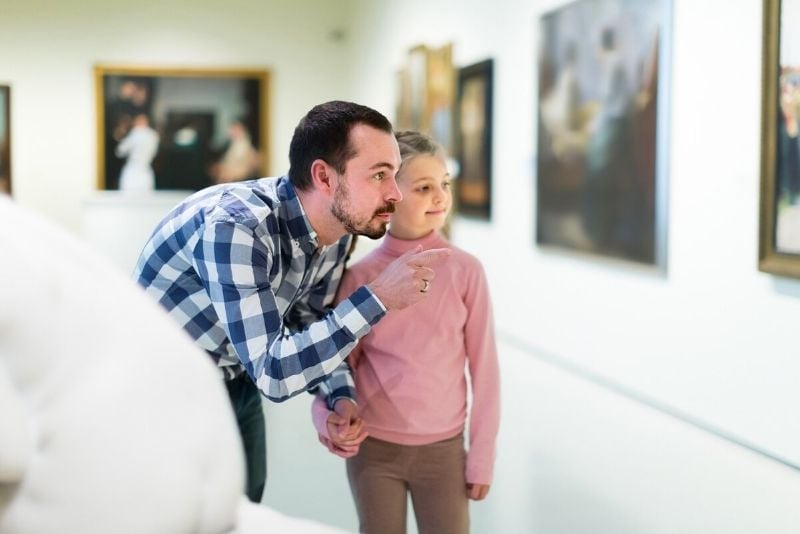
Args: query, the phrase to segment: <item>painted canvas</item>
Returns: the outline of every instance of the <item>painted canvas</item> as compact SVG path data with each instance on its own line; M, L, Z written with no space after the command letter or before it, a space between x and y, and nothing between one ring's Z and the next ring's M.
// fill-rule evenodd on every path
M543 16L539 22L539 47L537 121L536 239L538 244L630 261L664 268L666 256L666 140L669 66L670 6L669 0L579 0Z
M409 50L406 63L397 73L396 115L394 125L397 130L416 130L429 134L444 147L449 155L453 155L453 110L455 103L456 81L456 73L452 60L452 43L437 48L419 44Z
M456 204L459 213L486 220L491 219L492 187L492 137L493 69L493 60L487 60L459 69L458 95L456 105L455 149L459 172L458 177L455 182Z

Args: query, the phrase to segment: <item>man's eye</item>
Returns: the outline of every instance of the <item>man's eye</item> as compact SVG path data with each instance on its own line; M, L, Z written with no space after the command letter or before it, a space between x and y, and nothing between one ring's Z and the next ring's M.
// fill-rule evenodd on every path
M385 174L384 172L380 172L374 175L374 179L378 181L383 181L385 178Z

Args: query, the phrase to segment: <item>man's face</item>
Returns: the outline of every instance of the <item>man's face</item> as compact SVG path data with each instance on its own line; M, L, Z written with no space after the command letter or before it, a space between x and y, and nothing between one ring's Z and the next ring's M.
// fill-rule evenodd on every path
M350 132L351 145L357 154L347 162L344 174L338 176L331 212L348 233L362 235L375 239L384 235L390 218L390 213L394 211L394 203L399 201L402 197L396 182L396 174L401 162L397 143L393 135L359 123Z

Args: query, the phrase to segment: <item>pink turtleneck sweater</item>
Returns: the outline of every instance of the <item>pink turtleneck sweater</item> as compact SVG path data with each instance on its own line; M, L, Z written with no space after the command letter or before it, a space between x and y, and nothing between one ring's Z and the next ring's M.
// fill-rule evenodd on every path
M379 247L345 272L338 294L348 296L357 288L373 280L392 260L420 244L424 250L449 246L453 251L448 260L435 267L436 277L431 281L428 298L403 310L392 310L373 327L351 355L359 407L367 432L375 439L406 445L429 444L456 436L464 429L467 418L467 383L465 368L469 371L472 394L466 476L469 483L491 484L496 440L499 424L499 371L489 293L482 266L475 257L451 245L434 231L422 239L406 241L387 235ZM327 407L318 398L314 405L314 421L319 432L326 436Z

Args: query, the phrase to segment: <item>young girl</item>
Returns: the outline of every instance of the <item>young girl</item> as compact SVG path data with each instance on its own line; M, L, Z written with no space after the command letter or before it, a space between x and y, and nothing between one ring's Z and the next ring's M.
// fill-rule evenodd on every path
M349 359L358 396L358 410L361 420L352 419L350 439L339 439L347 434L336 427L349 420L329 411L323 398L317 397L313 404L314 421L322 442L334 453L347 458L347 471L359 518L361 532L372 534L406 533L406 493L410 493L420 534L469 532L468 499L481 500L487 495L491 483L499 418L499 388L498 365L488 289L483 269L475 257L453 246L439 234L451 206L451 183L441 147L428 137L415 132L401 132L396 134L403 160L396 180L403 196L392 216L389 232L378 248L346 271L338 293L346 295L373 279L391 260L421 245L424 250L448 246L453 250L448 260L436 268L436 278L424 282L421 290L429 293L426 299L406 309L390 312L363 338ZM468 365L473 403L469 420L469 452L465 454L463 437L467 416L468 383L465 372ZM344 414L339 405L352 403L345 399L337 401L336 412Z

